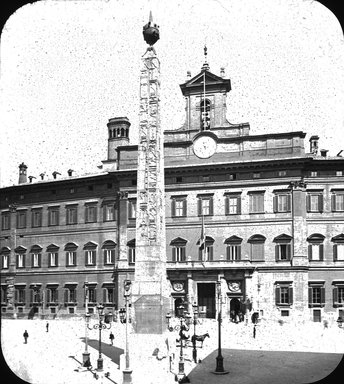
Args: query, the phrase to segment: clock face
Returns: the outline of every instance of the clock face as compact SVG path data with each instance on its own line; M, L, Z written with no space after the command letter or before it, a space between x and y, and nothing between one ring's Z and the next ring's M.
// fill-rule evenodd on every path
M193 146L193 150L196 156L200 158L208 158L212 156L216 151L216 141L212 138L208 136L201 136L195 141Z

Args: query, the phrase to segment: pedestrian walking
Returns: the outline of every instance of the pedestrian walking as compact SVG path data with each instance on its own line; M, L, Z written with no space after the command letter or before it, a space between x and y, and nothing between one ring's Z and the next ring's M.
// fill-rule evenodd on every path
M25 339L24 343L27 344L27 340L29 336L28 332L27 331L26 329L24 333L23 332L24 341Z
M256 336L256 324L254 324L253 333L253 338L257 337Z
M46 332L50 331L49 330L49 324L47 321L46 326Z
M111 331L109 337L111 345L113 345L114 336L112 332Z

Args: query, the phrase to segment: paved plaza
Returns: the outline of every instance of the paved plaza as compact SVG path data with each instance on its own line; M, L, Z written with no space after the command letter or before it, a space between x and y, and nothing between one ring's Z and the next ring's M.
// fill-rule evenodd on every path
M249 384L272 383L285 384L312 383L329 375L338 365L344 355L344 329L339 329L335 322L326 328L320 323L297 325L262 321L257 327L255 339L252 324L223 322L222 343L225 369L229 369L229 374L221 376L212 373L216 366L217 346L217 321L208 319L197 325L197 334L209 333L210 337L205 339L203 348L197 348L199 364L192 363L192 347L185 348L185 371L191 383L214 383ZM85 325L83 319L63 320L50 320L49 332L46 332L46 321L37 319L31 320L12 320L2 319L1 336L2 352L11 370L22 379L32 384L75 384L122 383L123 355L125 348L125 324L113 323L111 330L115 337L114 346L110 345L109 335L110 329L102 332L102 353L104 361L104 372L96 372L98 353L98 330L89 331L89 351L91 355L91 362L94 368L90 370L80 369L82 354L85 348ZM176 344L177 332L167 332L162 335L136 335L130 331L129 338L130 365L133 370L133 384L164 384L175 383L175 375L178 371L179 354L180 350ZM24 344L23 333L26 328L29 334L28 344ZM157 355L153 353L158 347L159 351ZM175 358L170 364L170 356ZM191 335L194 327L190 327ZM109 371L109 377L104 376ZM91 323L97 321L92 318ZM17 381L5 381L11 383Z

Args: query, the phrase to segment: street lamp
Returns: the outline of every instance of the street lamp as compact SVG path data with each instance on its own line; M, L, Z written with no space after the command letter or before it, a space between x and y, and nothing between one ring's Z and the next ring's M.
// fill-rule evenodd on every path
M183 345L183 339L186 339L185 338L183 334L184 331L188 331L189 329L187 326L187 322L189 321L191 317L189 313L185 313L185 302L184 302L179 306L178 307L178 315L180 319L180 328L179 333L180 339L180 358L178 366L178 375L176 376L180 376L183 378L186 376L184 370L184 364ZM186 322L186 324L183 323Z
M224 369L223 362L223 357L221 351L221 330L222 314L222 310L221 289L221 282L220 280L215 284L217 285L218 305L218 355L216 358L216 367L215 371L212 371L212 373L220 375L226 374L230 373Z
M88 312L88 282L85 282L84 285L85 305L85 350L82 355L83 355L83 359L82 359L84 368L85 367L90 366L90 354L88 351L88 326L90 319L90 315Z
M193 359L196 364L197 362L197 357L196 340L196 328L198 313L198 306L196 302L194 302L192 306L193 308L193 321L194 329L193 346Z
M126 344L125 359L126 363L125 368L123 371L123 384L131 384L132 382L132 371L130 368L129 349L128 334L129 312L129 302L131 294L131 280L126 279L125 281L124 279L124 289L125 307L125 311L123 307L120 310L120 315L121 321L123 324L124 318L124 314L125 316L126 330L125 329L126 339Z
M101 333L103 329L110 329L111 327L111 320L108 328L105 323L103 323L105 315L103 311L104 308L102 304L97 305L97 309L99 317L99 324L94 324L91 328L88 323L90 315L86 316L86 321L88 329L92 330L93 329L99 329L99 356L97 360L97 370L102 372L103 368L103 361L101 351Z

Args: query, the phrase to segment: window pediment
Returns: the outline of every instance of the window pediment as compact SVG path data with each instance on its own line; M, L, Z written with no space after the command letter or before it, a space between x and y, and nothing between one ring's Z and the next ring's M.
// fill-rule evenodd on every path
M73 242L70 242L66 244L64 248L65 251L75 251L78 247L78 245L77 244Z
M175 246L185 246L187 242L188 241L180 237L173 239L170 243L170 245Z
M136 239L133 239L127 242L127 246L131 247L135 247L136 245Z
M59 250L59 246L55 244L51 244L47 246L47 252L52 252L56 251L55 252Z
M239 244L241 243L243 239L237 236L234 235L228 238L224 241L224 244Z
M333 242L344 243L344 234L343 233L336 236L332 237L331 241Z
M285 242L284 243L288 242L288 243L292 240L292 236L286 234L282 234L278 236L273 239L273 242L277 243L281 243Z
M87 249L94 249L98 247L98 244L94 242L90 241L91 242L86 243L83 248L84 250Z
M265 242L266 238L265 236L258 234L256 234L252 236L248 239L249 244L250 243L261 243Z
M206 236L205 240L206 244L213 244L215 241L212 237L208 236ZM196 244L198 245L200 244L200 240L198 240Z
M15 252L18 253L25 253L27 250L28 249L22 246L17 246L19 247L15 248Z
M112 249L116 248L116 244L117 245L114 241L110 240L107 240L103 243L102 248L103 249Z
M325 236L321 234L318 233L310 235L307 239L308 242L323 242L325 238Z
M9 254L10 252L10 248L5 246L6 247L2 247L0 251L1 254Z
M39 245L35 244L37 245L33 245L30 250L31 253L41 252L43 248Z

